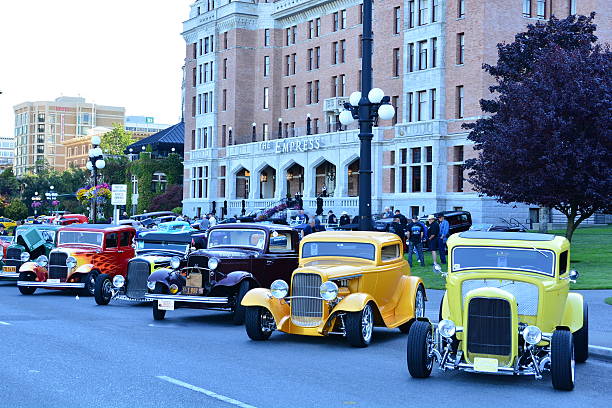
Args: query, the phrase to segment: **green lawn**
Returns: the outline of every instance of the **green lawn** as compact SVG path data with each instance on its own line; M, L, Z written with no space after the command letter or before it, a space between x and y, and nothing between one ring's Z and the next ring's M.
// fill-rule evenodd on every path
M580 273L580 277L577 283L571 285L571 289L612 289L612 226L580 228L574 233L571 248L571 267ZM433 272L431 254L426 252L425 257L426 267L421 267L413 254L413 263L412 274L421 277L424 281L426 288L435 289L444 289L444 281L437 273ZM563 235L565 231L549 231L554 234Z
M609 297L604 300L606 304L611 305L612 305L612 297Z

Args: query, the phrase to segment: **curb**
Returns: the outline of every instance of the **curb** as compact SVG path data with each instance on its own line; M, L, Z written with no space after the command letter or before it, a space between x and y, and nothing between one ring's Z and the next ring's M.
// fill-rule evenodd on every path
M602 347L601 346L589 345L589 355L593 357L598 359L610 361L612 362L612 348Z

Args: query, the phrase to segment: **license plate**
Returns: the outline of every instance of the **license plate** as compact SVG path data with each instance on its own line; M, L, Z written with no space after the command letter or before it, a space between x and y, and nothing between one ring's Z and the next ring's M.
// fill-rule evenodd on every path
M50 283L60 283L60 279L48 279L47 282Z
M195 287L184 287L181 293L185 295L198 295L202 293L203 292L201 288Z
M3 266L3 271L8 273L12 273L16 272L16 267L14 266Z
M479 372L494 373L498 372L498 360L493 358L489 358L475 357L474 360L474 370Z
M174 310L174 300L158 300L158 309L161 310Z

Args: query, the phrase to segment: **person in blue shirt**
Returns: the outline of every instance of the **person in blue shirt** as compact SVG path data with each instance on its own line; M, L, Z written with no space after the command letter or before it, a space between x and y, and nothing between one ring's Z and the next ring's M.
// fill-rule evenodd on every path
M446 244L449 234L449 230L450 226L448 221L445 218L443 214L438 214L439 228L439 244L438 244L440 256L440 260L442 264L446 264L446 255L447 253Z
M407 232L409 235L409 247L408 251L409 255L408 261L411 267L412 265L413 252L416 252L419 261L421 266L425 266L423 254L423 249L422 245L423 239L425 235L425 229L422 223L418 222L418 217L413 214L412 221L409 225L408 223Z

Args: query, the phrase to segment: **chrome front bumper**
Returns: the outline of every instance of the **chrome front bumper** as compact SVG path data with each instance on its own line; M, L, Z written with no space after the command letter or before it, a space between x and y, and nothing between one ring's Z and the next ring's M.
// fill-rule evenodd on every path
M224 304L228 303L228 297L210 297L196 296L186 295L154 294L146 294L145 297L146 300L172 300L178 302L200 303L215 304Z
M64 282L56 283L43 282L27 281L18 281L16 286L32 287L55 288L60 288L60 289L64 288L68 289L69 288L84 288L86 284L82 283L68 283Z
M0 271L0 278L19 278L19 272L6 272Z

